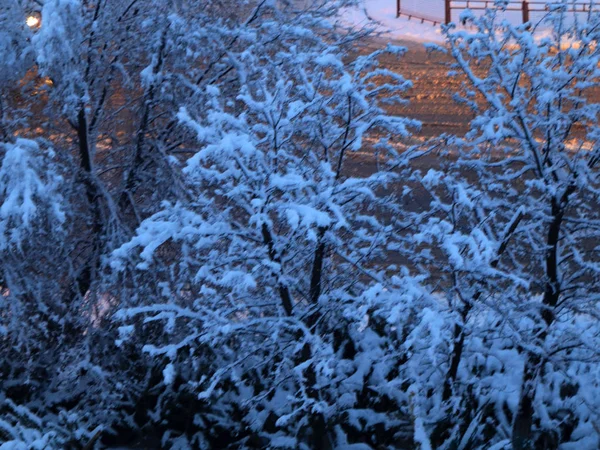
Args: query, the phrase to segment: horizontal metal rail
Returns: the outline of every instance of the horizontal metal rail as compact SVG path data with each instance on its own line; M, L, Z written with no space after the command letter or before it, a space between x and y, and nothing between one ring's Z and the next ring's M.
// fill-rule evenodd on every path
M419 12L406 9L401 9L400 4L401 0L397 0L397 6L396 17L405 17L409 20L414 20L419 21L422 23L431 23L434 27L442 23L443 23L443 19L425 14Z

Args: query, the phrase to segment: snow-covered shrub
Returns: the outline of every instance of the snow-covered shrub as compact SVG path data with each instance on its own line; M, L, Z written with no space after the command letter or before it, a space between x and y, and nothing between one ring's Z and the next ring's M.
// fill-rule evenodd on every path
M0 51L10 68L2 71L0 206L0 442L3 448L71 448L112 445L157 448L247 448L594 449L598 447L598 237L598 110L593 91L598 83L597 16L574 21L556 4L549 10L541 38L532 24L516 27L499 20L496 8L478 18L464 13L471 29L444 28L456 75L464 81L459 100L473 109L475 120L465 137L442 136L417 147L405 148L413 122L387 113L387 104L398 105L411 83L379 63L404 53L392 45L371 53L356 45L370 30L348 30L336 14L354 1L155 1L111 2L48 0L43 3L41 28L32 34L12 20L23 12L0 0ZM21 77L34 55L38 66Z
M56 431L52 431L44 430L45 426L42 420L25 407L16 405L11 400L1 397L3 403L1 411L2 413L0 420L0 449L5 450L51 449L57 449L62 447L66 442L64 435L62 440Z
M24 11L21 5L17 2L9 0L3 0L0 4L0 58L3 62L2 68L0 68L0 79L4 85L3 89L10 83L16 82L24 75L26 70L30 68L33 53L28 42L30 35L26 25Z
M91 448L100 435L101 428L87 430L78 422L76 414L61 413L57 416L40 417L27 407L15 404L12 400L0 395L1 404L0 409L0 449L5 450L61 450L67 448Z
M410 375L420 385L421 409L432 444L444 448L597 448L599 436L593 425L599 419L592 406L598 393L594 374L598 363L597 316L599 294L597 253L598 245L598 115L600 108L593 91L599 79L597 36L598 14L590 13L586 20L574 20L564 6L554 5L539 26L515 26L501 19L502 3L479 18L467 11L462 17L473 29L459 30L452 25L444 29L454 63L454 75L464 81L460 100L476 113L469 133L463 138L447 138L431 143L424 152L441 156L439 168L408 172L409 183L404 196L424 195L430 203L426 210L399 215L398 230L411 226L414 233L398 233L395 246L427 274L439 297L442 310L434 311L435 324L411 340L424 349L414 357L418 372ZM432 347L434 337L443 343ZM426 389L438 385L444 389Z
M38 352L45 339L53 339L54 329L62 321L66 319L64 312L67 307L51 295L57 287L58 279L65 268L55 258L61 255L68 206L63 195L65 183L61 172L60 165L56 163L52 149L42 149L37 142L18 138L16 142L3 145L4 152L0 169L0 252L2 259L0 274L2 293L0 300L0 332L3 337L2 342L7 353L16 352L22 356ZM13 361L9 357L2 366L10 365Z
M377 359L390 344L383 330L370 329L362 298L373 280L386 279L383 267L386 239L392 229L375 214L386 210L387 198L379 194L397 177L383 168L366 177L352 177L347 166L352 163L353 153L370 145L370 139L380 135L397 138L407 137L410 121L387 115L377 101L400 102L399 95L410 85L403 78L379 66L377 58L386 53L401 54L403 50L391 47L345 64L343 45L329 42L317 34L310 16L300 23L272 22L266 17L282 14L271 7L259 11L266 19L236 31L240 54L232 52L229 85L209 84L192 91L177 115L178 123L195 141L195 150L182 169L188 200L165 204L163 210L143 221L132 239L113 253L113 265L129 285L144 286L149 297L132 296L117 317L125 321L123 332L139 342L145 342L144 351L163 364L163 380L155 420L175 420L176 405L195 405L184 429L194 445L216 445L224 439L232 445L318 448L362 442L377 446L381 432L410 443L412 430L408 412L393 394L374 393L385 390L393 364L379 367ZM400 157L383 140L373 148L381 155L382 163ZM394 411L386 410L385 401L396 404ZM374 380L371 389L364 388L368 379ZM364 311L358 319L353 314L356 309Z

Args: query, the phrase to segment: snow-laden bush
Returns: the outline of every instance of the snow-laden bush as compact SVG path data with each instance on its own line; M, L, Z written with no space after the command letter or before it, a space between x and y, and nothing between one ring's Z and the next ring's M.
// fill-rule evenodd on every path
M236 430L227 442L248 447L265 445L316 448L356 445L434 448L557 448L558 444L597 448L595 401L597 266L593 257L597 244L596 132L597 105L585 98L598 73L594 21L565 26L567 14L559 8L546 19L555 34L538 42L535 28L496 23L497 9L479 18L466 15L476 32L445 30L451 53L465 82L463 100L477 115L465 139L447 137L398 155L374 130L381 126L401 137L406 123L388 119L372 100L394 85L380 81L390 75L362 57L347 65L315 40L304 57L297 42L289 51L262 53L249 43L243 57L236 61L235 102L228 102L220 86L209 85L179 111L178 120L201 144L182 170L190 201L170 203L139 226L136 236L113 254L113 267L139 284L158 282L151 295L161 300L152 306L138 298L119 313L125 344L144 334L144 352L163 361L164 398L197 398L195 426L222 432L190 434L207 446L220 441L227 430ZM370 177L352 178L344 170L349 151L367 146L371 135L376 137L381 160L406 169L387 171L384 164ZM434 154L441 167L420 172L411 162ZM399 255L417 278L411 278L407 268L399 278L386 258ZM425 197L426 208L405 209L400 205ZM381 194L399 186L404 202Z
M61 273L53 270L61 266L53 260L61 253L61 242L65 235L66 210L67 206L63 193L64 181L51 149L42 149L37 142L19 138L15 142L2 145L4 152L0 168L0 242L2 294L0 298L0 331L7 341L7 352L17 351L26 354L35 350L44 338L49 338L52 333L51 329L60 322L64 305L57 304L49 293L57 286L55 277Z
M30 33L26 26L24 10L19 3L11 0L2 0L0 3L0 58L3 62L0 72L0 81L6 85L17 82L31 66L33 54L28 41L30 37Z
M47 0L42 8L42 28L29 36L0 1L0 51L14 67L35 56L38 66L17 83L1 85L0 254L0 434L2 448L87 448L113 445L150 448L245 448L594 449L598 448L598 244L598 107L594 94L598 81L597 15L573 21L559 4L550 8L542 28L499 22L502 3L479 17L464 13L469 29L444 28L454 73L463 83L457 98L475 113L470 132L464 137L441 136L411 148L410 133L419 124L388 113L387 107L400 104L411 83L381 64L405 52L391 45L371 53L358 45L369 29L349 30L337 17L348 1L159 1L103 2Z
M426 393L421 411L427 413L432 444L444 448L597 448L599 437L594 425L599 420L594 410L598 393L595 373L598 362L598 265L596 255L598 247L598 114L600 110L594 91L599 76L597 38L598 15L594 13L573 20L565 5L554 5L541 24L516 26L501 20L503 5L499 4L479 18L467 11L462 17L472 29L443 28L449 45L455 75L463 83L459 99L475 112L470 131L464 138L447 138L431 144L428 154L439 154L444 160L434 169L407 173L413 184L404 194L409 198L417 193L431 200L427 212L407 213L399 219L397 228L412 226L416 233L398 234L398 249L427 272L448 312L435 333L446 336L447 349L416 362L421 385L445 387Z
M16 405L10 399L2 398L3 403L2 414L0 421L0 438L1 440L0 449L4 450L55 449L61 448L65 444L67 439L59 437L57 431L49 431L44 429L47 425L38 417L25 407Z
M150 298L131 297L129 309L124 306L117 316L125 321L123 345L130 345L142 335L149 336L144 351L164 364L163 379L155 420L178 415L175 405L194 402L185 433L194 445L214 446L226 439L231 445L323 448L360 442L375 444L379 438L363 437L385 433L400 440L411 441L410 416L398 398L371 391L385 391L392 365L378 365L377 358L389 344L383 330L376 332L363 323L370 315L360 302L371 281L386 278L381 264L390 227L375 215L386 210L386 198L377 194L397 178L391 171L380 170L368 177L351 177L347 168L355 153L380 134L403 138L412 122L386 114L377 101L384 96L390 103L402 101L399 95L411 84L377 64L383 54L402 54L402 50L391 47L344 64L345 51L320 37L306 24L272 26L268 21L238 38L244 43L228 90L212 84L199 91L178 111L178 122L196 140L194 154L186 160L182 171L189 202L165 203L163 210L143 221L132 239L113 253L112 267L124 274L126 284L145 285ZM400 158L393 147L382 141L374 147L384 163ZM395 414L379 412L385 402L397 404ZM371 377L374 385L366 391L363 384ZM354 317L354 309L364 310L359 318Z

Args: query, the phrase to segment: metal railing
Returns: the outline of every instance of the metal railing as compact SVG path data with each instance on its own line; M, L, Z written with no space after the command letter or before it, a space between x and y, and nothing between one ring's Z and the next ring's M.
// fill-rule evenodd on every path
M413 19L425 24L425 22L430 23L434 26L438 25L444 22L442 18L441 18L426 14L421 12L403 8L402 9L401 0L396 0L396 17L406 17L410 20ZM447 2L449 0L443 0Z
M396 0L396 17L406 17L417 20L424 22L432 23L434 26L442 23L449 24L452 20L452 11L469 9L472 10L485 10L494 7L494 0L444 0L444 18L435 17L428 14L410 10L402 7L401 0ZM536 13L548 11L554 5L566 8L567 12L579 13L600 12L600 4L597 5L591 2L555 3L536 0L524 0L522 1L512 1L508 2L504 10L516 12L520 11L523 23L529 22L531 13Z

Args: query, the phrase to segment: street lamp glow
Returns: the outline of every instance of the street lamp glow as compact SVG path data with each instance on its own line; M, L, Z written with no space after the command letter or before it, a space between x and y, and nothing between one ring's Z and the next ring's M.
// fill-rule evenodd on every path
M26 22L29 27L32 28L38 27L40 23L40 19L38 17L34 16L29 16L28 18L27 16Z

